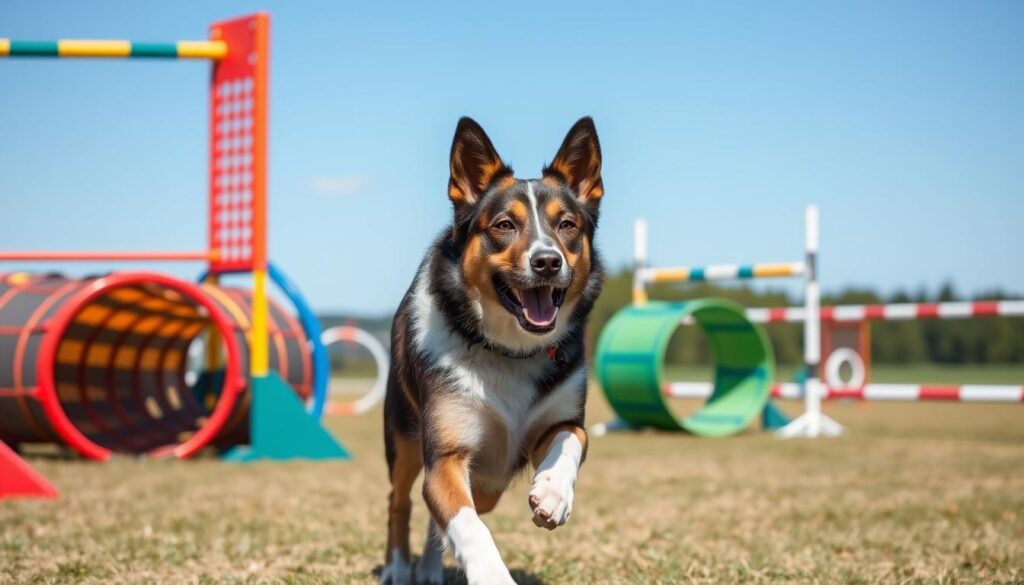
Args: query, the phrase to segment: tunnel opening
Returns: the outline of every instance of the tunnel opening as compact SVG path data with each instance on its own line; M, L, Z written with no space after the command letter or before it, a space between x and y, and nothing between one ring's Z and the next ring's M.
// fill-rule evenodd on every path
M104 459L112 452L138 454L187 456L215 440L236 407L238 395L244 384L240 364L244 340L226 315L198 286L162 275L119 273L96 279L77 292L54 316L40 349L38 378L42 401L59 436L86 456ZM215 379L219 387L211 394L209 378L190 374L189 349L200 339L216 339L223 358Z

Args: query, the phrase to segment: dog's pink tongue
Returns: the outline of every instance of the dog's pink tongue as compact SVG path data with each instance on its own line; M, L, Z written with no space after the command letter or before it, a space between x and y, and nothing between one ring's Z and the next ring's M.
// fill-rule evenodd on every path
M525 317L530 323L536 326L546 326L551 324L555 319L557 311L552 299L552 291L551 287L545 286L528 289L521 289L521 294Z

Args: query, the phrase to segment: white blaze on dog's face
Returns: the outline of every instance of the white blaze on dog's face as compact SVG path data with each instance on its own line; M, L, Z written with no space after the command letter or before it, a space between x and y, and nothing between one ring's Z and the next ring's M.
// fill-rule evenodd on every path
M512 349L532 349L556 339L586 286L591 268L592 243L602 192L600 147L592 120L585 117L573 126L551 164L543 170L542 179L522 180L514 177L511 169L501 160L483 129L469 118L460 121L452 147L449 196L455 207L455 239L462 244L461 277L487 338Z

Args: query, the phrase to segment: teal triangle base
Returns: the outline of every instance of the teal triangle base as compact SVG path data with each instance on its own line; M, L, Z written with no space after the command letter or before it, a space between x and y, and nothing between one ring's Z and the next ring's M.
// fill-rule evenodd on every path
M320 460L351 460L351 454L315 419L308 414L304 405L288 384L272 371L265 377L253 378L251 386L252 402L250 417L250 433L251 445L236 447L223 456L226 461L243 462L259 460L278 460L297 459Z
M761 416L762 428L765 430L777 430L789 424L790 420L770 399L765 405Z

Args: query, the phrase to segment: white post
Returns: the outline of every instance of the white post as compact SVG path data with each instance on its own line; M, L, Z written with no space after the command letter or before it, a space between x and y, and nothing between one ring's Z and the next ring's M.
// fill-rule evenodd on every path
M821 401L819 380L821 353L820 306L820 289L817 280L817 255L819 247L819 220L817 206L810 205L806 208L805 227L806 231L805 240L805 305L804 350L804 362L806 370L805 395L805 409L807 413L821 414Z
M642 273L647 263L647 224L645 220L641 218L637 218L634 223L634 263L633 286L632 296L634 304L641 304L646 303L647 299L646 288Z
M821 412L822 387L819 378L821 356L820 301L820 290L817 274L817 257L819 246L819 219L817 206L811 205L806 208L805 267L805 276L806 280L804 306L805 313L804 326L804 357L806 372L804 391L805 413L777 432L780 438L830 436L837 436L842 433L842 427Z

